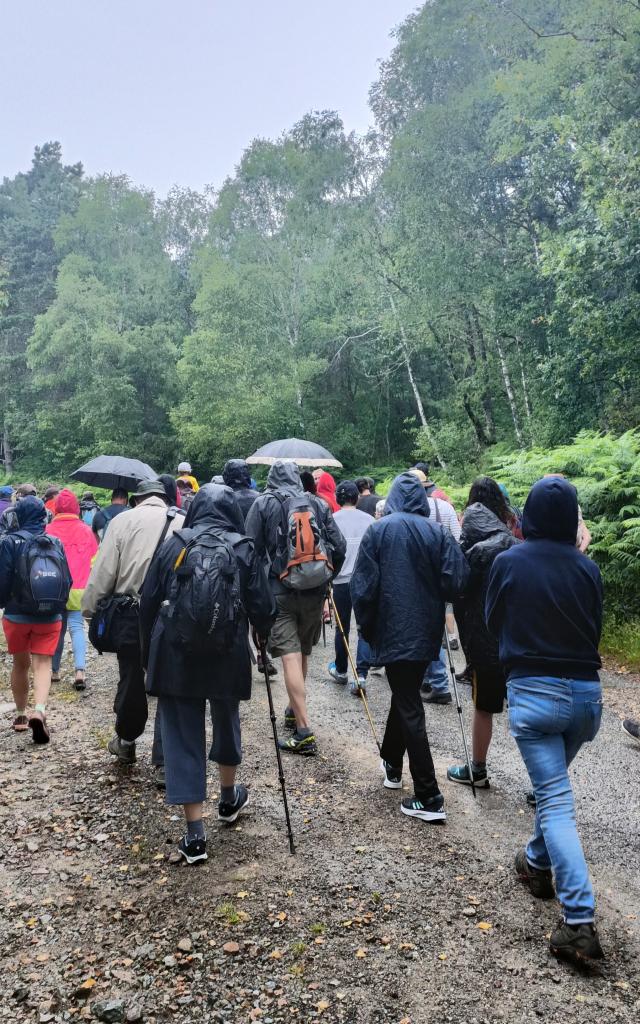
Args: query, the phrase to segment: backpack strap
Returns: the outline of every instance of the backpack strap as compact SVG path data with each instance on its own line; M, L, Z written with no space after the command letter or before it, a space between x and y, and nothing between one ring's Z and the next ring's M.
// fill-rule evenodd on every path
M439 499L435 498L431 498L434 502L436 521L438 524L442 525L442 521L441 514L439 508Z

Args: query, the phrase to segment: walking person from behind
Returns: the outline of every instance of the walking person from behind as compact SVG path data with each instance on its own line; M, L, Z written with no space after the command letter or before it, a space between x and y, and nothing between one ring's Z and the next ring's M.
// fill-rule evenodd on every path
M16 528L0 540L0 607L4 608L3 626L9 653L13 658L11 686L16 708L13 730L17 732L24 732L31 728L35 744L47 744L50 738L46 717L46 706L51 683L51 667L62 625L62 615L66 606L71 586L71 576L62 545L57 538L45 536L47 513L43 501L34 496L25 496L16 505ZM33 670L34 712L27 717L30 666Z
M85 674L86 666L86 641L85 626L81 610L82 596L90 574L92 561L98 549L98 543L92 530L80 517L81 508L76 496L69 490L63 489L55 499L53 520L46 528L47 535L57 537L64 549L72 579L71 591L63 617L59 640L52 664L52 681L58 681L67 626L71 635L75 672L74 688L80 692L86 688Z
M175 510L170 508L164 486L160 480L143 480L132 497L135 506L112 520L101 544L81 604L85 618L92 618L98 611L105 619L111 608L116 610L111 619L111 643L109 648L118 654L119 678L114 705L116 719L114 735L107 748L122 764L132 764L136 758L136 740L144 730L148 715L139 631L139 596L152 558L165 536L177 528Z
M117 488L112 492L110 505L105 508L101 508L96 511L92 520L91 526L99 542L101 542L112 520L117 516L124 512L129 508L128 493L125 489Z
M499 485L490 477L480 477L472 485L464 514L461 539L461 547L470 566L470 576L464 593L455 604L456 618L460 626L462 640L472 678L472 695L474 706L472 744L472 766L474 785L486 788L489 784L486 762L493 731L493 715L502 713L506 696L506 677L498 657L498 644L488 631L485 622L485 603L490 570L496 557L517 543L509 527L511 513ZM450 767L447 772L448 780L470 786L469 768L465 764Z
M250 800L246 786L236 784L236 771L242 759L239 701L251 699L251 666L246 636L249 622L263 640L267 637L277 611L265 569L252 541L244 535L244 518L231 488L207 483L197 492L183 527L163 544L153 561L143 587L140 609L140 622L149 693L157 697L165 767L166 803L185 807L186 832L179 844L179 851L189 864L207 859L203 806L206 796L206 701L210 702L214 737L208 759L218 763L221 789L217 818L228 823L234 822ZM215 626L211 628L211 607L219 610Z
M285 751L309 756L317 753L316 740L308 718L305 687L309 656L321 635L321 619L327 584L342 567L346 550L346 543L326 502L314 495L303 491L298 468L295 464L278 459L269 471L266 491L255 500L247 517L246 532L254 540L257 553L267 564L270 582L277 605L277 617L271 633L269 649L273 657L281 657L289 703L285 713L285 726L293 730L293 735L279 744Z
M603 606L603 591L599 567L575 547L579 513L576 488L563 478L546 478L537 482L529 493L523 512L524 542L497 556L491 571L486 602L487 626L499 643L499 656L508 678L509 725L527 768L537 801L534 831L528 846L516 856L515 870L537 898L558 898L563 908L563 922L551 933L550 948L556 956L576 961L592 961L603 956L594 922L595 904L593 889L575 821L575 806L568 768L585 742L593 741L600 727L602 711L599 646Z
M402 789L403 754L407 751L415 796L401 800L402 813L430 822L445 821L444 799L439 789L426 731L425 714L420 691L426 668L438 656L445 623L445 603L458 597L467 582L469 569L461 549L448 530L433 520L423 486L413 474L408 472L396 477L389 493L383 518L372 524L362 539L351 583L351 594L355 616L365 638L371 645L376 664L384 664L391 692L391 702L381 753L385 788Z
M347 642L349 638L352 610L350 583L362 538L372 523L372 517L357 507L359 493L355 482L347 480L338 484L336 497L339 508L333 519L346 540L346 557L341 569L334 579L332 587L334 600ZM358 634L356 662L357 678L350 683L350 692L357 697L362 689L366 692L367 675L371 664L371 654L369 646L362 636ZM328 667L329 675L337 682L343 685L348 682L348 657L341 631L335 624L335 659Z

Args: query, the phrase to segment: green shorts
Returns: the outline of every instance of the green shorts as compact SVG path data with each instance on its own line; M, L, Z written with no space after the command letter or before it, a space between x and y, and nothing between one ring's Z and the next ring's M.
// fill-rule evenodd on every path
M293 653L311 654L313 648L319 641L322 629L322 614L325 597L324 590L314 590L303 592L291 591L275 594L278 609L278 613L269 638L269 650L274 658Z

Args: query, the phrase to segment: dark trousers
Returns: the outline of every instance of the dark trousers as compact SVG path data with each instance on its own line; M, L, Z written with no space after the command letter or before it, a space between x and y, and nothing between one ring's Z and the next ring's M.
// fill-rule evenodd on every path
M206 702L203 698L191 700L159 696L157 706L156 721L160 723L161 741L164 754L166 787L166 803L171 804L200 803L206 799ZM210 708L213 731L213 742L208 755L210 760L222 765L237 766L242 762L241 731L238 701L210 700Z
M400 661L385 665L388 682L392 693L391 703L381 750L381 757L397 770L401 769L405 752L407 752L416 798L427 800L440 793L426 731L424 707L421 698L420 689L428 662Z
M348 642L350 632L352 609L352 605L349 582L342 584L335 584L332 589L334 602ZM358 677L366 678L371 664L371 652L369 646L359 634L358 637L356 660L356 666ZM348 657L342 636L336 622L335 627L335 663L337 671L342 674L346 674L348 670Z
M126 644L121 647L117 655L119 670L119 680L114 705L114 711L116 715L116 733L122 740L135 741L143 732L147 721L148 711L144 671L142 666L140 646L133 644Z

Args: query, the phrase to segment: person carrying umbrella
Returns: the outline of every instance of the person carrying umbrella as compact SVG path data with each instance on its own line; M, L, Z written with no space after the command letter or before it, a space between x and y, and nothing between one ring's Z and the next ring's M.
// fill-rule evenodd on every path
M305 690L308 658L321 635L321 619L327 584L344 563L346 543L326 503L316 496L303 491L298 468L293 462L277 460L268 474L266 491L257 497L249 512L246 523L246 534L254 540L257 552L267 563L272 590L277 603L277 617L271 633L269 648L273 657L281 657L289 702L285 715L285 726L294 730L290 738L280 743L281 748L292 753L314 756L317 752L316 739L309 723Z
M105 508L99 510L94 514L91 525L93 531L99 542L101 542L111 521L118 515L127 510L129 506L128 493L125 489L117 488L112 491L110 505Z

